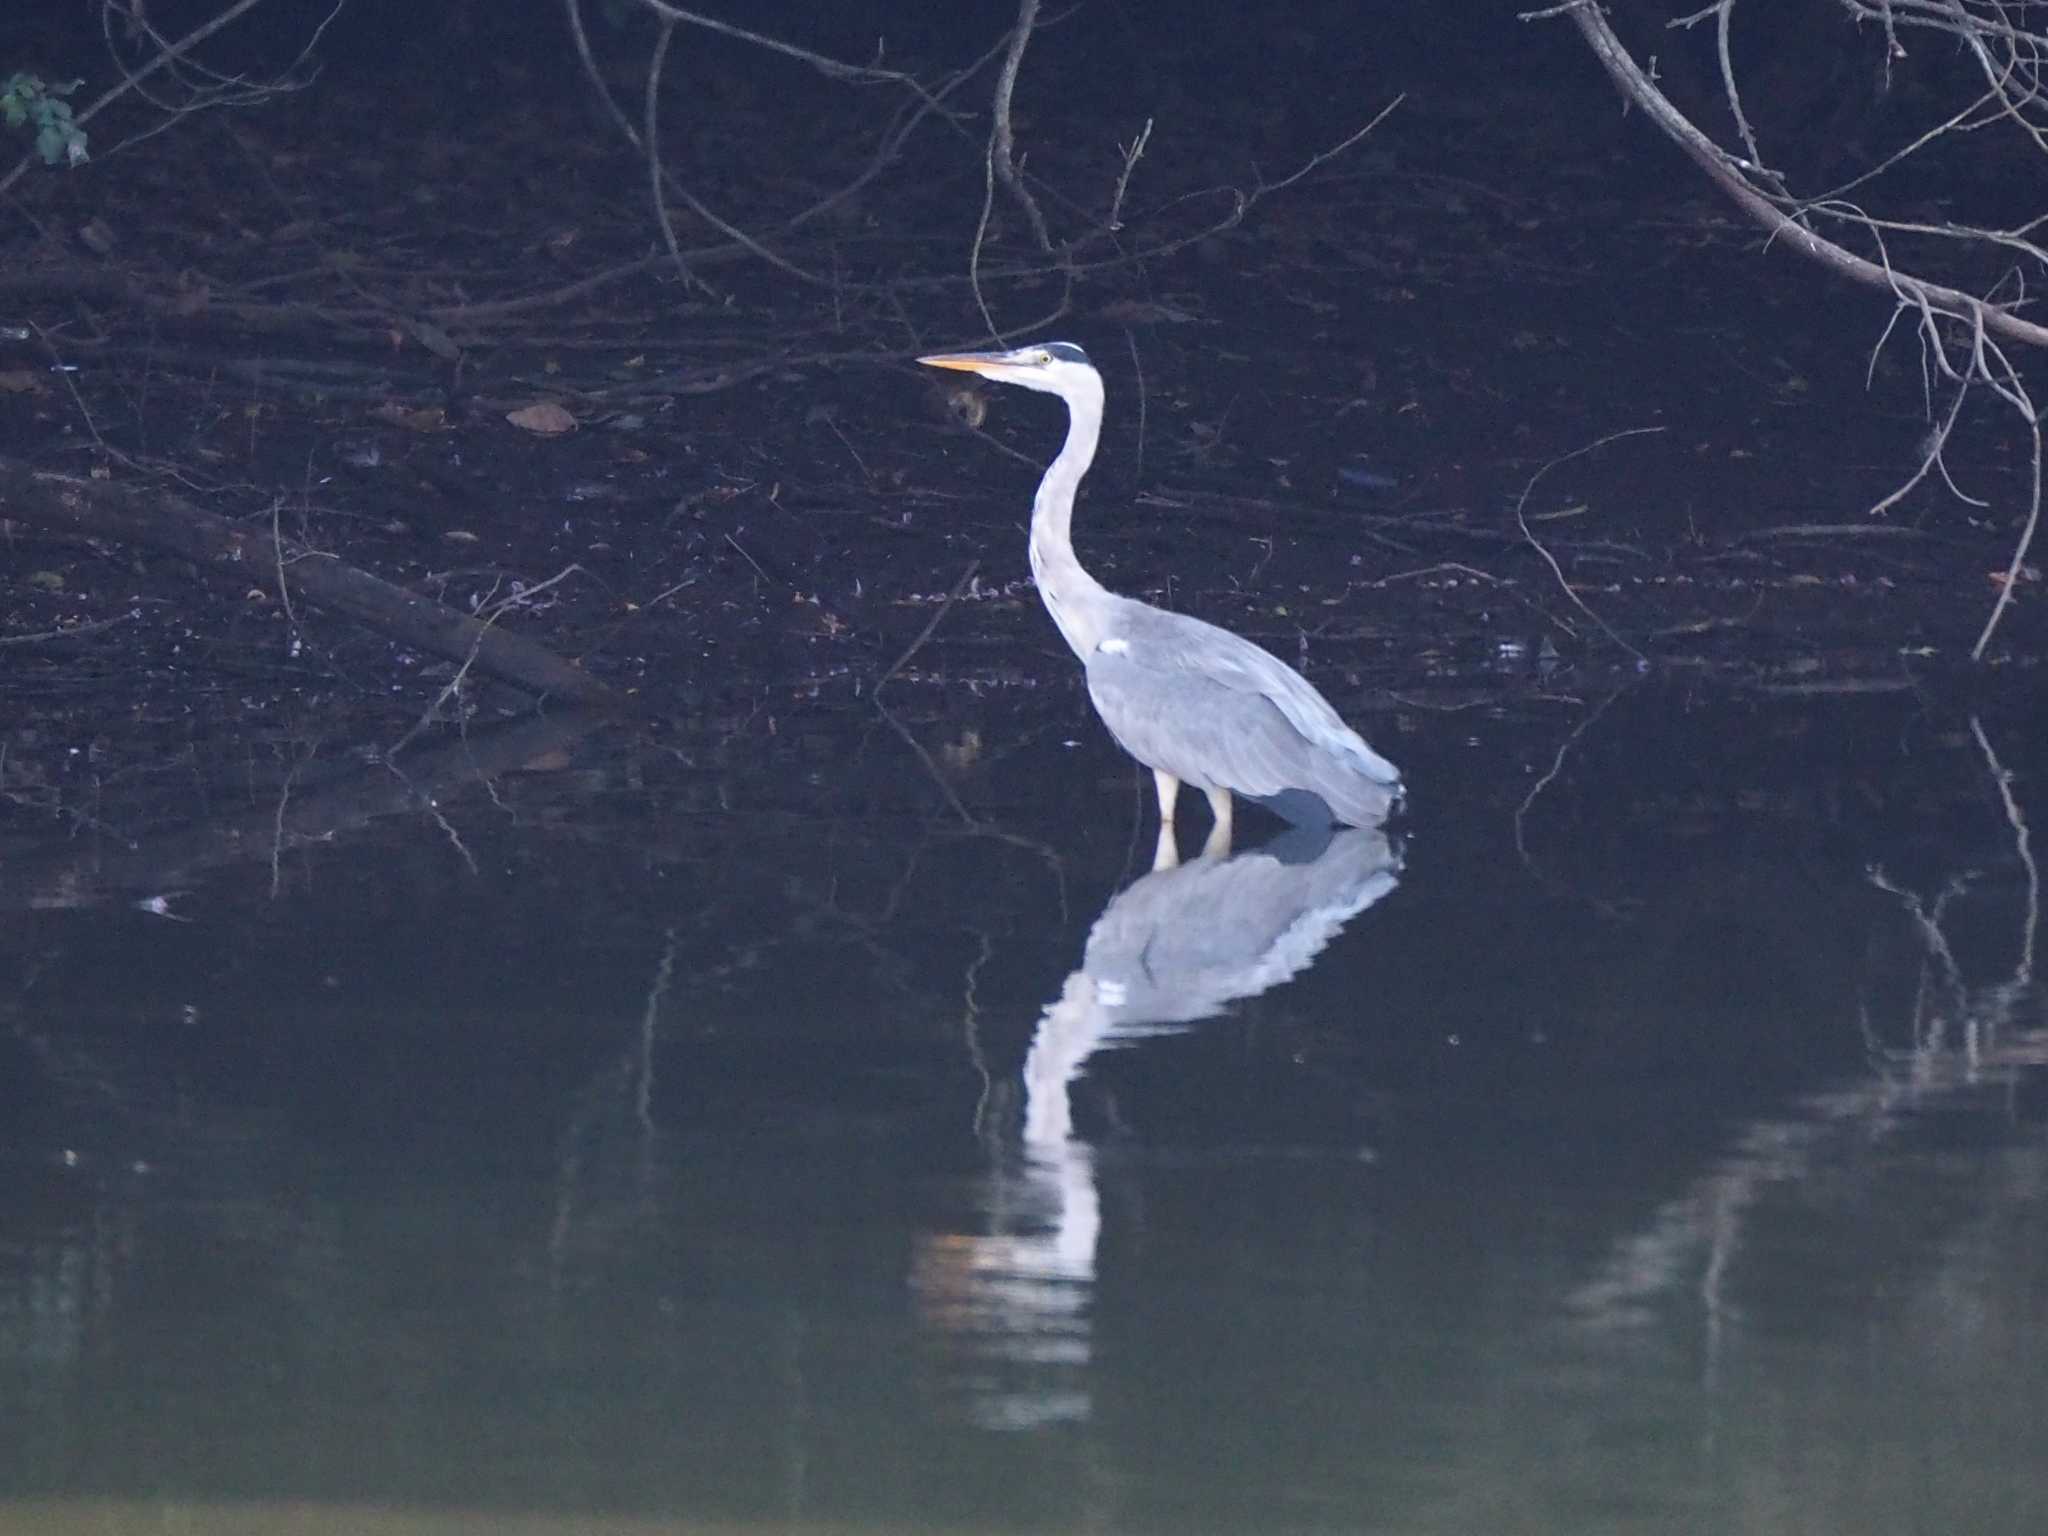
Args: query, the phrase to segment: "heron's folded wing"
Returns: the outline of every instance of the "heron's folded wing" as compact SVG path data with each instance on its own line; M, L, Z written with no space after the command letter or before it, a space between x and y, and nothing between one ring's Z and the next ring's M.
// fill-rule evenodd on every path
M1162 698L1194 698L1213 690L1213 707L1224 708L1230 695L1259 700L1283 719L1304 742L1332 751L1364 776L1390 786L1400 783L1400 771L1371 748L1297 671L1254 643L1208 622L1134 603L1118 615L1117 629L1087 664L1092 690L1098 662L1111 669L1149 677ZM1262 711L1247 710L1248 723L1265 721ZM1127 682L1127 690L1143 686Z
M1141 762L1199 786L1220 786L1250 797L1270 796L1288 789L1313 787L1312 744L1272 699L1240 679L1152 661L1147 647L1132 644L1121 650L1114 639L1090 655L1086 667L1089 690L1100 716L1124 749Z

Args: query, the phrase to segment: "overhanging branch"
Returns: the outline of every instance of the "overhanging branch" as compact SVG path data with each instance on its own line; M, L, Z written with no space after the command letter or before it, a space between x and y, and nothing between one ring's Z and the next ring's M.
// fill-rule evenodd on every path
M2023 319L2008 309L1971 294L1864 258L1802 224L1749 180L1750 167L1724 150L1689 120L1662 92L1617 37L1596 0L1572 0L1566 6L1522 14L1524 20L1567 13L1623 95L1684 150L1735 203L1778 239L1853 281L1891 293L1900 302L1953 314L1999 336L2048 349L2048 327Z

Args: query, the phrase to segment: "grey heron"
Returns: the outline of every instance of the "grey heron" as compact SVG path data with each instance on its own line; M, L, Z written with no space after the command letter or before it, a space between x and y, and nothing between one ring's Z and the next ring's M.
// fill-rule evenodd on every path
M1300 673L1263 648L1216 625L1110 592L1081 566L1072 544L1071 522L1076 492L1097 451L1104 396L1102 379L1080 346L1052 341L1011 350L934 354L917 361L1059 396L1068 405L1069 427L1063 447L1044 473L1033 502L1028 553L1034 580L1053 621L1084 666L1089 693L1100 717L1123 749L1153 772L1161 818L1161 850L1169 846L1177 794L1184 783L1205 793L1215 818L1209 846L1228 848L1234 795L1261 802L1295 823L1370 826L1382 821L1403 793L1399 770L1370 747Z

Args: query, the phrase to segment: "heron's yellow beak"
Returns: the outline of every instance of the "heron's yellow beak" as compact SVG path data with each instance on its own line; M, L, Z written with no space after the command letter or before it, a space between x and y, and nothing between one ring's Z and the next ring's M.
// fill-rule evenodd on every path
M990 371L991 365L998 364L1006 360L1002 354L978 353L929 354L915 360L922 365L951 370L984 374Z

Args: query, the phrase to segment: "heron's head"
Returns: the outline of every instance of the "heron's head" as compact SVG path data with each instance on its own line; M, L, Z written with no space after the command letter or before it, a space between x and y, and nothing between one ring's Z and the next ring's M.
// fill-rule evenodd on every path
M920 357L918 361L927 366L974 373L987 378L1061 396L1069 401L1091 397L1100 405L1101 379L1080 346L1066 342L1045 342L1007 351L945 353Z

